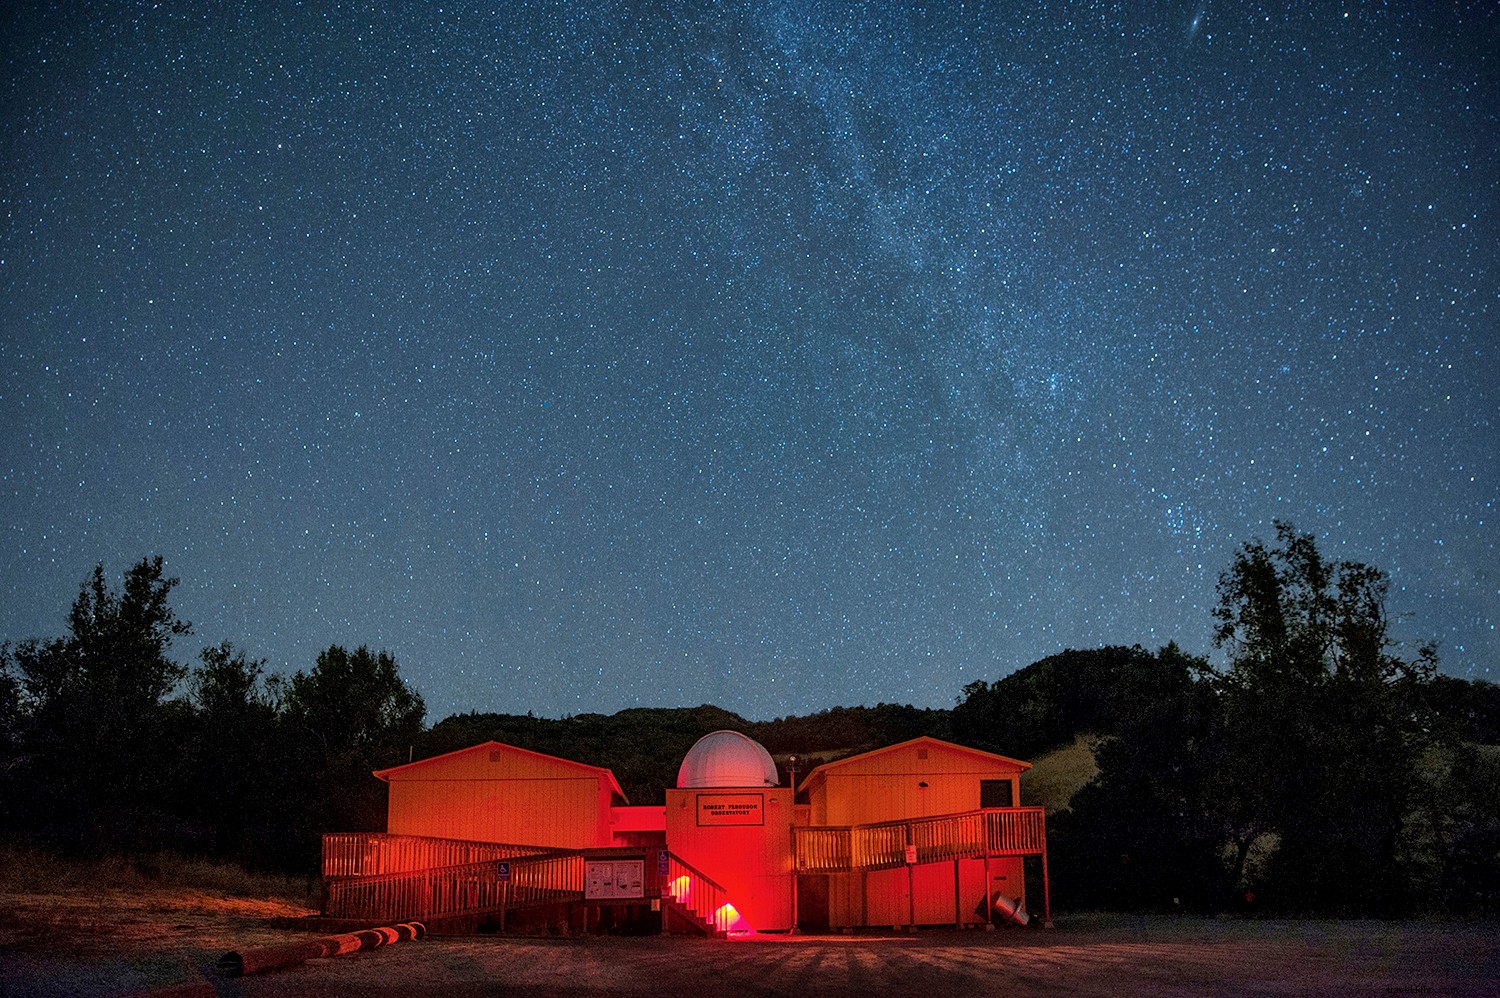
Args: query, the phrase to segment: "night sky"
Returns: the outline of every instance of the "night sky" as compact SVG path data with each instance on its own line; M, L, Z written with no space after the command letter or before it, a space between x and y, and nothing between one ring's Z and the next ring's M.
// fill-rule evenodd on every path
M330 643L389 649L436 719L468 709L552 715L710 702L756 719L878 701L949 707L966 682L994 679L1061 649L1135 643L1209 653L1215 582L1241 544L1287 518L1334 555L1387 569L1398 637L1438 641L1446 672L1500 679L1497 423L1500 419L1500 6L1490 3L929 4L756 3L422 5L12 4L0 18L0 640L62 635L71 598L97 561L113 578L148 554L181 579L172 604L196 629L175 657L227 639L279 672L308 668Z

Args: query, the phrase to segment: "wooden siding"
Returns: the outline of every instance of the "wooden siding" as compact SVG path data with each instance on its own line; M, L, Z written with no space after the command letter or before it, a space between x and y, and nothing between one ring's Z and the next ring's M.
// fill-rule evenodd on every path
M1019 776L1030 764L930 738L919 739L827 764L811 773L805 783L813 820L816 824L853 825L905 819L913 817L959 813L979 809L981 781L1002 779L1012 783L1012 800L1020 802Z
M421 835L481 841L543 845L559 849L576 849L608 844L608 812L601 814L599 780L577 773L562 779L419 780L409 779L391 781L387 829L392 834Z
M573 849L607 845L611 840L609 825L610 806L624 800L611 771L497 743L488 743L375 773L390 784L387 828L389 833L480 841L544 845L552 848Z
M795 861L800 874L822 874L800 878L816 901L830 928L862 925L971 924L983 921L974 911L989 892L999 891L1013 897L1024 897L1023 855L1046 856L1045 819L1043 808L1006 808L849 827L794 827ZM907 870L907 845L914 846L916 865Z
M491 780L495 779L576 778L584 775L603 780L612 788L617 786L609 770L491 741L453 752L378 771L375 776L393 783L404 780Z

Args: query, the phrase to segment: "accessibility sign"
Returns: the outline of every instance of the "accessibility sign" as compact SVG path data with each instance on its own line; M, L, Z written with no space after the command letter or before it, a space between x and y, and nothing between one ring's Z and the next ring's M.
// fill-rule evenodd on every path
M497 866L497 883L508 883L511 879L511 866L509 861L498 861Z

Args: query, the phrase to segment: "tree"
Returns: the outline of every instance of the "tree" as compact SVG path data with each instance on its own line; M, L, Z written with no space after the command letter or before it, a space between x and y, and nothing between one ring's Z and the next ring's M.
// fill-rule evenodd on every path
M407 761L423 730L425 706L421 696L401 680L394 657L383 651L375 654L362 645L352 653L335 644L320 654L312 671L295 673L287 688L283 723L298 764L292 770L305 775L302 784L288 788L288 794L302 797L308 825L298 832L309 855L316 852L316 833L333 830L373 830L384 826L384 789L370 777L370 771Z
M1270 897L1290 907L1334 913L1378 911L1401 891L1403 870L1397 862L1397 848L1424 737L1421 686L1432 676L1436 654L1425 646L1411 659L1401 657L1390 637L1386 606L1388 580L1383 572L1358 562L1325 560L1311 535L1278 521L1275 547L1256 539L1246 543L1218 581L1215 644L1231 653L1229 667L1215 682L1225 711L1224 746L1214 791L1237 848L1235 874L1242 876L1251 847L1273 832L1277 843L1270 870Z
M27 759L25 796L33 806L29 824L68 842L92 850L157 844L175 769L177 713L166 702L186 671L168 656L174 638L190 633L190 624L177 618L168 601L177 579L164 577L161 557L142 560L125 573L120 593L110 590L101 563L83 584L68 616L68 636L47 641L32 639L6 651L6 671L18 675L26 719L22 738Z
M189 699L194 712L190 747L190 793L184 809L201 828L198 847L221 859L232 859L258 866L272 865L281 858L276 844L285 814L277 798L283 774L267 762L277 757L278 702L275 692L264 680L264 662L249 657L226 642L201 650L200 663L189 683Z
M23 760L21 735L26 716L22 706L20 682L11 674L8 664L11 660L11 650L8 644L0 647L0 830L14 824L13 812L19 799L19 777Z
M1207 663L1169 644L1153 656L1135 648L1129 659L1131 681L1121 685L1107 719L1098 714L1090 728L1101 735L1096 750L1097 775L1051 823L1058 896L1076 904L1129 909L1212 910L1224 899L1224 875L1221 859L1223 830L1220 818L1209 809L1205 787L1213 768L1215 739L1221 726L1217 703L1201 677L1208 669Z

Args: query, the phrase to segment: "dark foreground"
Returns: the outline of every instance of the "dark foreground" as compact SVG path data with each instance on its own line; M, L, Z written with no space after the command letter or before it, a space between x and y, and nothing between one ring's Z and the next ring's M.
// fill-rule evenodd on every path
M219 984L218 993L253 996L439 995L445 998L486 995L860 995L922 995L934 998L975 994L1034 993L1085 995L1317 994L1500 995L1500 927L1493 923L1245 922L1187 919L1063 920L1056 931L927 931L913 935L833 937L762 937L750 940L716 941L676 937L529 939L487 937L431 938L307 964L289 970ZM129 974L109 980L107 968L28 958L0 970L0 994L109 994L141 987ZM203 954L205 967L219 954Z

